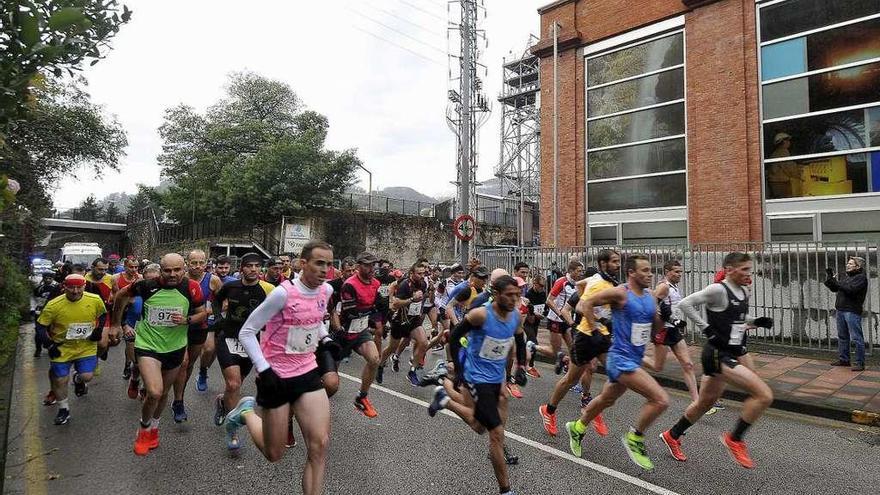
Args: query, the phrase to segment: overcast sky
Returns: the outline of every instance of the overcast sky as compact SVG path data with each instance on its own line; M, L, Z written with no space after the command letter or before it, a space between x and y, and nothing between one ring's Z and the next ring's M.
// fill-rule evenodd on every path
M221 97L227 74L245 69L288 83L308 107L329 117L330 124L327 146L332 149L357 148L365 166L373 172L373 187L408 186L433 196L454 191L455 165L454 139L445 121L448 83L447 42L447 4L442 0L241 1L125 0L135 15L113 41L113 50L105 60L85 71L92 99L116 116L127 132L129 144L119 172L109 172L97 178L83 171L78 181L65 181L53 195L56 208L72 208L91 193L100 198L112 192L134 192L134 183L158 184L160 172L156 159L162 144L157 131L165 109L183 102L202 111ZM527 45L529 34L537 34L539 19L536 9L549 0L486 0L487 16L482 23L489 40L481 60L488 68L484 88L493 105L492 117L480 130L479 178L491 178L499 155L501 67L503 57L519 56ZM366 190L366 174L360 172L361 184Z

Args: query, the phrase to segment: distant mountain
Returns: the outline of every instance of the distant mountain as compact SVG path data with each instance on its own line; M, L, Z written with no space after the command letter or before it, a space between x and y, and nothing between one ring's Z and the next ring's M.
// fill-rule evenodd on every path
M430 203L436 203L437 199L434 198L421 193L409 187L389 187L376 191L375 194L389 198Z

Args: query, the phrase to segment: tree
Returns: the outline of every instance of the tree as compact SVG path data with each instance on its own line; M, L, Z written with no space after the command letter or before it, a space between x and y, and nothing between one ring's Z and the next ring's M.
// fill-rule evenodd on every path
M100 217L102 221L112 223L119 222L122 215L120 210L114 202L108 202L104 208L102 215Z
M93 65L103 58L109 48L109 40L116 35L122 25L130 20L132 12L125 6L120 6L116 0L48 0L36 1L2 0L2 21L0 25L0 145L4 133L28 112L35 101L34 90L40 86L41 76L52 74L57 78L65 74L72 77L86 63Z
M79 206L75 209L74 218L78 220L97 221L103 217L103 208L98 204L94 195L90 194L87 198L82 201Z
M189 106L181 105L168 109L160 133L163 140L163 151L158 160L162 166L163 176L174 183L162 196L162 203L173 220L188 222L193 218L224 217L250 222L266 220L312 208L333 205L353 179L358 160L353 150L338 152L324 149L329 124L325 116L313 111L304 111L298 97L287 84L247 72L232 74L226 88L226 95L202 115Z

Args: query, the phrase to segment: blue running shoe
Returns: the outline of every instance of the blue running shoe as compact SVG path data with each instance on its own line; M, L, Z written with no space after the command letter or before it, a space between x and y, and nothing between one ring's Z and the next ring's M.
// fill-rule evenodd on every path
M201 373L197 376L196 385L197 391L202 392L208 391L207 390L207 379L208 379L207 375L202 375Z
M435 387L434 397L431 403L428 407L428 413L430 417L434 417L437 413L439 411L445 408L448 403L450 399L442 386Z
M241 446L238 435L237 430L231 430L227 429L226 434L226 445L228 450L233 451L237 451Z
M214 423L216 426L220 426L224 423L227 412L225 409L225 407L222 393L215 398L214 418L213 416Z
M419 386L420 380L418 375L415 369L411 368L407 375L408 378L412 386Z
M173 418L176 423L181 423L188 420L188 417L184 405L183 401L173 401L172 406Z
M234 431L244 425L242 414L253 411L255 404L255 399L251 396L245 396L247 397L242 397L235 408L227 413L226 418L226 426L227 432L231 430Z

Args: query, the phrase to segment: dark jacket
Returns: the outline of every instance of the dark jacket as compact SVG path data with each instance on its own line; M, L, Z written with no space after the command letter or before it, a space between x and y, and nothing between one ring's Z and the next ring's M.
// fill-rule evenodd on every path
M861 314L863 310L863 306L867 290L867 278L864 270L860 270L852 274L844 273L839 275L838 278L830 277L825 281L825 285L833 292L837 292L835 308L840 311L849 311Z

